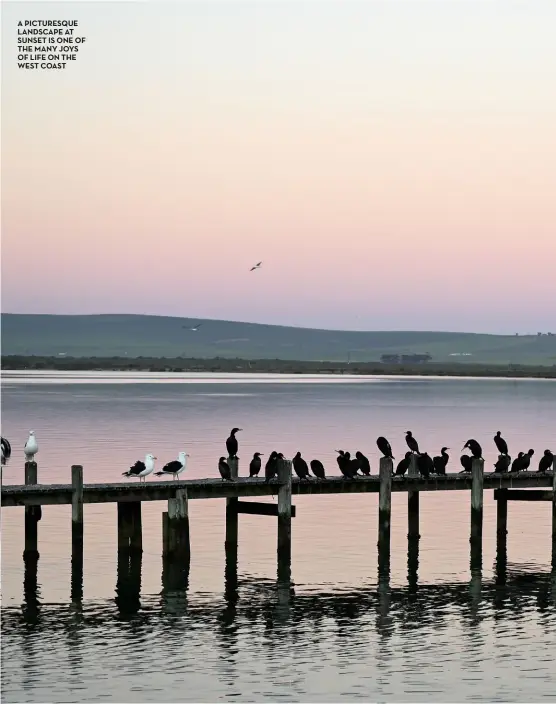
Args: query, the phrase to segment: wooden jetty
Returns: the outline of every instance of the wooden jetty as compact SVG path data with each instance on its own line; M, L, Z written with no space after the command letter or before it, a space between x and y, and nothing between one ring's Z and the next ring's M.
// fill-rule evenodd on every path
M493 490L497 506L497 540L499 549L506 551L508 501L552 501L552 568L556 571L556 458L551 473L528 472L497 474L484 472L484 460L473 459L471 473L420 477L413 456L407 477L393 476L393 461L387 458L380 459L379 475L352 479L334 476L323 479L300 480L292 475L292 462L286 459L279 463L277 478L267 482L261 478L238 477L238 459L228 458L233 481L214 479L159 481L136 483L83 484L83 466L74 464L71 469L72 484L38 484L38 471L36 462L27 462L25 466L25 485L7 485L2 487L1 507L23 506L25 511L25 542L24 559L38 559L38 526L44 505L72 504L72 564L78 573L83 561L84 503L117 503L118 552L124 554L142 551L141 505L143 501L167 501L167 511L162 513L163 555L182 562L190 560L189 516L188 501L198 499L225 499L226 555L237 560L238 526L239 515L243 513L277 517L277 550L279 578L288 579L291 567L292 520L296 511L291 498L298 495L365 493L378 493L378 550L379 572L389 572L390 556L391 492L406 492L408 496L408 537L409 549L419 541L419 497L422 492L455 490L470 491L471 505L470 528L471 566L480 564L482 557L483 495L485 490ZM276 495L277 503L240 500Z

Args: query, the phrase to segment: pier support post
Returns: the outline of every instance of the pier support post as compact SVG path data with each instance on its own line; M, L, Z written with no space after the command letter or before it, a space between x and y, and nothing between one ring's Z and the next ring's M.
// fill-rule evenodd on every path
M39 559L38 546L38 523L42 516L42 510L40 505L36 506L25 506L25 530L24 557ZM25 485L34 485L38 484L38 471L36 462L25 462Z
M118 518L118 550L137 551L142 552L142 531L141 502L131 501L133 502L118 502L117 506Z
M163 512L163 555L174 555L178 556L186 561L190 561L190 538L187 489L177 489L175 498L168 500L168 512Z
M556 456L555 456L552 467L553 473L553 488L552 511L552 570L556 573Z
M480 459L473 459L472 464L471 508L471 542L482 544L483 512L483 495L484 473L484 460Z
M289 460L279 460L278 465L278 479L279 483L278 490L277 548L278 568L278 577L279 581L289 581L291 573L291 526L292 512L291 508L292 504L292 462Z
M384 457L380 459L379 472L380 485L379 488L379 513L378 536L378 545L379 575L388 574L390 565L390 547L391 525L391 497L392 483L393 463L391 459Z
M83 586L83 553L84 531L83 498L83 467L79 465L72 465L71 469L72 483L72 546L71 569L71 598L72 602L78 602L82 600Z
M506 548L507 535L508 501L506 497L506 490L502 489L497 491L496 501L497 507L497 551Z
M409 490L408 493L408 540L417 540L420 538L419 529L419 491ZM412 454L408 471L408 477L419 477L419 472L417 466L417 458L415 454Z
M238 541L238 498L226 498L226 523L225 546L226 551L237 551ZM238 478L238 459L229 457L227 461L231 471L232 481Z

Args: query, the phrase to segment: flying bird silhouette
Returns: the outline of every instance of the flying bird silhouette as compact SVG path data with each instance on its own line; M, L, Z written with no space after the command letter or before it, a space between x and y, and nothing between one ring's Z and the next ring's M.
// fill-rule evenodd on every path
M191 331L198 331L201 326L202 326L202 323L199 323L194 326L190 327L186 326L181 326L185 329L187 329Z
M251 271L255 270L261 267L262 263L262 262L263 261L259 262L254 266L249 270Z

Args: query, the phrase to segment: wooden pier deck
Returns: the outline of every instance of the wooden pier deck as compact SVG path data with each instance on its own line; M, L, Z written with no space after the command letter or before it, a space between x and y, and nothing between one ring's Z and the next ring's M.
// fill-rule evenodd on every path
M139 483L137 481L83 485L83 503L98 503L164 501L175 498L177 490L186 490L188 499L214 499L276 496L279 481L272 479L268 484L261 478L240 477L230 482L215 478L201 479L154 481ZM3 507L71 504L73 499L73 484L3 485L1 503ZM292 495L367 493L380 493L380 477L376 475L349 480L335 476L321 480L313 479L304 481L292 477ZM472 474L448 474L427 479L420 477L392 477L391 492L462 490L470 492L472 485ZM553 481L552 474L540 474L536 472L515 474L484 474L483 489L522 489L552 487Z

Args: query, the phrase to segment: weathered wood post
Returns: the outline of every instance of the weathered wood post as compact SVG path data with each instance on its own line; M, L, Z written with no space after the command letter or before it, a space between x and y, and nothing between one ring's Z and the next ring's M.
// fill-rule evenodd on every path
M552 513L552 568L555 573L556 571L556 455L553 461L552 471L553 469L553 484Z
M36 506L25 506L25 518L24 522L25 528L24 556L31 557L39 558L38 547L38 523L42 516L42 510L40 505ZM38 474L37 463L29 461L25 463L25 485L34 485L38 484Z
M498 489L496 492L497 520L497 552L506 549L507 537L507 524L508 510L507 489Z
M238 497L226 498L226 522L225 545L225 550L235 550L237 553L238 539ZM238 463L238 459L229 457L227 461L231 471L232 480L237 479L239 470Z
M476 574L481 572L482 566L482 540L483 518L483 495L484 473L484 459L472 459L472 466L471 507L471 533L470 537L471 551L471 568L472 574L476 579Z
M471 508L471 542L475 542L482 543L483 513L483 495L484 473L484 459L473 459L472 464Z
M133 501L117 503L118 526L118 549L142 552L142 531L141 508L141 502Z
M190 560L190 538L189 521L187 488L176 490L175 498L168 499L168 511L163 513L163 555L174 555L178 556L186 561Z
M390 559L391 514L391 499L392 483L393 463L392 459L384 457L380 459L379 472L380 485L379 488L379 508L378 543L379 575L389 573Z
M84 532L83 499L83 467L79 465L72 465L71 469L72 483L72 546L71 569L71 602L78 602L82 600L83 590L83 554Z
M408 493L408 539L413 540L420 538L419 529L419 491L409 490ZM408 470L408 477L419 477L419 473L417 465L417 458L415 454L412 454Z
M278 460L278 502L277 509L278 517L277 522L278 526L277 547L278 569L278 577L279 581L289 581L291 574L291 530L292 508L292 464L291 460Z

